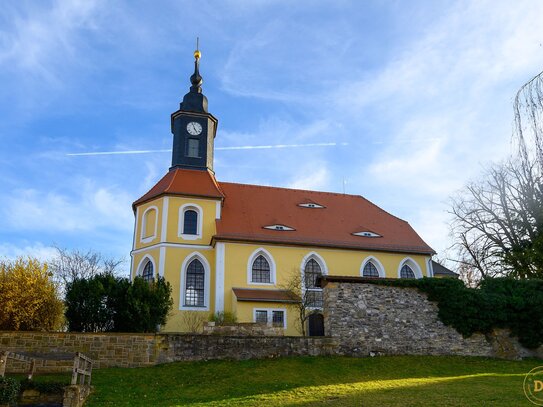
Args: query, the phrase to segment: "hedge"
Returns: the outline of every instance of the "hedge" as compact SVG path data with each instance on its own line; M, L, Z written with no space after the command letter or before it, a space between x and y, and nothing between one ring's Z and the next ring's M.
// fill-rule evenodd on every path
M509 278L489 278L484 280L479 288L467 288L461 280L442 278L425 278L420 279L370 280L366 281L372 284L402 287L412 287L417 288L428 295L429 300L437 303L439 310L438 316L443 323L453 327L466 338L476 332L489 333L495 328L508 328L514 336L518 337L520 343L528 348L537 348L543 344L543 280L539 279L520 280Z

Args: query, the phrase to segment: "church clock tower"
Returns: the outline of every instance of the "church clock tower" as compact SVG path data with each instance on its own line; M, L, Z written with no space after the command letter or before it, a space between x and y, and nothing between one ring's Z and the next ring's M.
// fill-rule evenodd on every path
M202 54L197 49L194 53L195 60L194 65L194 74L190 77L191 85L190 90L184 97L179 110L171 114L171 129L173 137L172 165L170 171L179 168L199 170L213 170L214 139L216 135L218 120L208 112L208 102L206 96L202 92L202 78L199 72L199 61Z

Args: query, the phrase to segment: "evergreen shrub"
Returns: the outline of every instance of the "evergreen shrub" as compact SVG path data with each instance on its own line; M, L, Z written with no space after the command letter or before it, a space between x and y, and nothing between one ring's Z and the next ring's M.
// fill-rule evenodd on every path
M20 389L20 382L13 378L4 377L0 377L0 405L16 405L17 400Z
M170 284L160 277L153 281L148 282L137 276L133 281L105 273L107 274L99 274L87 279L77 279L67 285L66 294L66 317L70 331L85 332L156 332L157 326L165 324L173 303L171 296L172 289Z

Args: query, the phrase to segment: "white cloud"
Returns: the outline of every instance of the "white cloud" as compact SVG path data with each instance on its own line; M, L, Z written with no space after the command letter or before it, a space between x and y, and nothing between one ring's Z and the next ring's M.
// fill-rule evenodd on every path
M40 242L29 243L21 245L17 245L9 243L0 243L0 259L4 258L12 260L19 257L28 257L26 256L34 257L44 262L50 260L56 256L57 252L53 246L47 246Z
M355 181L360 185L370 185L381 193L379 200L397 208L409 208L407 219L430 245L440 252L450 245L447 224L450 216L445 212L447 198L469 179L480 173L481 164L501 159L509 152L512 116L512 99L519 86L540 70L543 65L541 50L543 2L520 1L512 8L509 2L461 2L426 28L424 36L411 43L377 75L353 82L333 94L339 111L345 111L356 121L360 113L371 109L376 123L382 123L383 148L373 154L371 166L362 166ZM427 139L427 142L404 143L410 140ZM345 92L350 92L351 98L345 99Z
M330 174L324 163L319 163L315 162L300 168L296 172L297 175L293 177L291 181L286 184L288 188L311 190L326 190L329 185L330 178Z
M50 232L62 232L95 231L105 228L111 231L118 230L131 230L133 223L130 197L126 192L117 189L100 187L96 188L92 183L88 182L78 191L72 191L71 195L52 192L43 192L32 189L14 191L7 200L4 207L4 218L9 226L18 230L38 230Z
M69 1L55 1L50 9L36 4L21 12L12 12L10 16L13 26L12 30L3 34L0 44L0 65L15 67L59 86L62 82L62 73L68 61L75 62L79 51L74 42L74 38L79 30L95 28L93 18L101 2L90 0L73 0ZM4 12L10 11L7 7Z

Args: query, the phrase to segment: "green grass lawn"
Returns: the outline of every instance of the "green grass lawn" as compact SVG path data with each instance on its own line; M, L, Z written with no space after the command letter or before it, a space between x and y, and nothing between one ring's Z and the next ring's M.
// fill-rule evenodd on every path
M146 368L128 369L115 368L96 370L92 373L95 392L88 401L88 406L286 406L292 405L303 406L324 405L335 406L533 406L524 396L522 385L526 373L534 367L543 364L542 360L509 361L481 358L455 357L403 357L352 358L340 357L304 357L243 361L181 362ZM52 380L48 378L37 376L35 380Z

